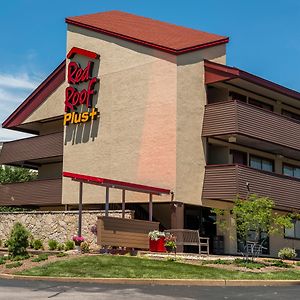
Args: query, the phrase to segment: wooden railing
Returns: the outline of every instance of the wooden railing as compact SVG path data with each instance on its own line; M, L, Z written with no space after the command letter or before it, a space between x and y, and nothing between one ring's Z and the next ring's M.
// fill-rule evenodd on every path
M300 151L300 134L296 134L300 131L300 122L281 115L277 113L272 112L238 101L226 101L206 105L205 110L202 136L209 137L227 135L240 135L261 140Z
M0 184L0 205L14 206L29 205L44 205L61 205L62 199L62 179L38 180L20 183Z
M289 209L300 209L300 179L295 178L270 172L262 171L241 165L209 165L206 167L204 180L203 195L203 199L210 199L230 201L234 201L238 195L241 197L245 198L249 192L246 183L249 183L250 193L268 197L272 199L277 207L281 207Z
M38 136L17 140L9 142L4 142L0 154L0 164L8 164L16 162L20 162L34 160L44 158L58 157L63 155L63 132L46 135Z

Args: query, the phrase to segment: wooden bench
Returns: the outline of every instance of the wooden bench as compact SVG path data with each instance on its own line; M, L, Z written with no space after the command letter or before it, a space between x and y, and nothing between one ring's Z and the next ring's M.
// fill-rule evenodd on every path
M122 247L140 249L149 250L149 241L148 232L159 229L159 222L146 221L142 220L120 218L110 217L98 217L97 224L97 244L103 247L107 246Z
M164 231L167 233L173 234L176 238L176 245L179 246L198 246L199 248L199 254L205 254L209 255L209 238L207 237L200 237L199 232L198 230L180 229L170 229Z

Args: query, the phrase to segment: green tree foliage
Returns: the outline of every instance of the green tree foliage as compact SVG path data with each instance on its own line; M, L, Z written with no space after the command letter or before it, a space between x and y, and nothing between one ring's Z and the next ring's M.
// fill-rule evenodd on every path
M236 230L238 235L242 240L246 241L250 233L250 232L254 233L254 239L257 243L259 241L260 233L264 232L268 235L277 233L281 232L284 227L288 228L292 227L292 215L288 214L284 215L274 212L274 202L270 198L266 197L261 197L254 194L250 194L246 200L238 198L235 202L232 209L230 213L235 220L236 226ZM226 214L226 211L218 209L213 209L213 212L217 214L218 216L222 216ZM219 224L222 229L230 225L226 223L226 220L222 220Z
M33 180L37 178L37 172L34 171L29 169L24 168L5 166L1 166L0 164L0 184L12 183L17 182L24 182Z
M8 240L8 248L9 254L13 257L20 256L24 256L28 255L26 248L28 247L29 243L29 238L30 234L28 230L20 223L18 222L19 223L15 223L10 234L10 236Z

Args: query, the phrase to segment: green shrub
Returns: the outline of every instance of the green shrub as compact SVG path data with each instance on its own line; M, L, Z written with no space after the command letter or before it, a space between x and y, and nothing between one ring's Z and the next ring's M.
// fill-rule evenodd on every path
M48 241L49 250L56 250L58 245L58 242L55 240L52 239Z
M73 250L75 247L75 243L73 241L69 240L65 242L65 249L66 251L71 250Z
M59 253L55 256L60 257L64 257L69 255L66 253L62 252L60 253Z
M3 244L4 247L7 248L8 248L8 240L5 240Z
M57 250L60 251L64 251L65 249L65 244L61 243L60 242L57 246Z
M83 242L80 244L80 248L83 253L88 253L90 249L89 248L89 243L87 242Z
M7 260L2 257L0 257L0 265L5 264L6 261Z
M36 251L37 250L43 249L43 244L41 240L37 239L33 241L33 247Z
M2 240L0 240L0 247L2 247Z
M286 247L287 248L282 248L278 253L278 257L282 259L292 259L296 257L297 255L295 249Z
M29 237L29 231L20 223L15 223L9 237L8 242L8 249L9 253L12 257L19 256L24 256L28 254L26 248L28 247L29 243L28 239Z
M272 259L271 265L276 267L287 268L291 268L292 266L290 264L286 263L281 260L274 259L273 261Z
M254 262L251 260L246 260L238 258L234 260L234 264L240 267L245 267L249 269L260 269L265 267L267 266L263 263Z
M14 257L11 258L12 261L19 261L27 259L30 257L27 253L26 255L18 255Z
M230 260L226 260L218 259L211 262L211 263L216 264L220 264L227 265L232 264L232 261ZM209 261L207 262L210 263Z
M42 254L41 254L31 260L33 262L39 262L44 261L48 259L48 255L44 253Z
M22 262L18 261L8 264L6 264L5 267L11 269L11 268L15 268L21 266L22 266Z

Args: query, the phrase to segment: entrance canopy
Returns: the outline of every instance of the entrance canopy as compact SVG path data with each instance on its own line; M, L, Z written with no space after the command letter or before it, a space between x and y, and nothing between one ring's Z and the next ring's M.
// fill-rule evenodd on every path
M72 178L72 180L86 183L91 184L118 189L126 190L143 193L158 195L166 194L170 194L171 192L170 190L156 187L149 186L138 184L120 181L110 179L91 176L79 174L68 172L63 172L63 176L66 177Z
M168 194L173 195L172 190L149 186L139 184L120 181L115 180L111 179L97 177L74 173L68 172L63 172L63 176L70 178L74 181L79 182L79 213L78 232L78 236L81 236L82 218L82 210L83 188L83 183L97 185L102 186L106 188L105 199L106 197L105 206L105 216L108 217L109 205L109 189L122 189L122 218L125 218L125 195L126 191L132 191L136 192L149 194L149 221L152 221L153 210L152 195L159 195Z

